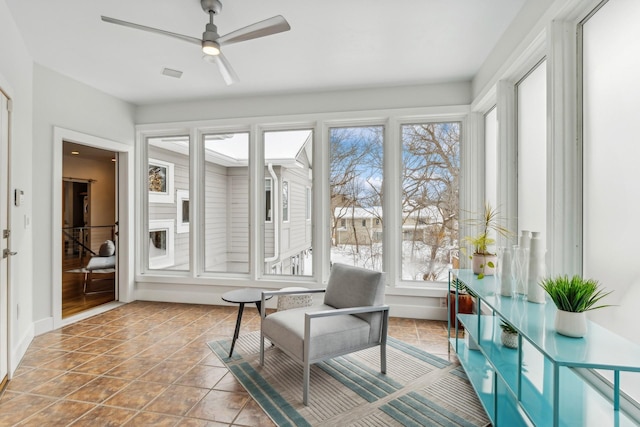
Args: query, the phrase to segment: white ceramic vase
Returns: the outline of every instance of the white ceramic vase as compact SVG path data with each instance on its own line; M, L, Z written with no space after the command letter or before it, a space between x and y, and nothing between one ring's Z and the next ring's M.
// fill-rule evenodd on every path
M530 231L526 230L522 230L521 233L518 244L520 248L526 249L530 249L530 245L531 235Z
M555 318L555 328L558 333L569 337L578 338L584 337L587 332L587 323L586 312L569 312L561 310L557 310Z
M507 247L505 248L500 248L498 254L499 256L497 269L500 288L500 295L508 297L512 297L514 292L513 287L514 282L512 272L512 250Z
M517 245L513 245L512 264L512 276L515 288L515 296L521 295L526 296L527 292L527 282L529 262L529 248L522 248Z
M545 256L546 252L542 246L542 242L539 232L532 232L532 236L530 242L529 262L527 280L527 300L531 302L540 304L545 303L545 291L540 285L541 280L544 278L546 268L545 267Z

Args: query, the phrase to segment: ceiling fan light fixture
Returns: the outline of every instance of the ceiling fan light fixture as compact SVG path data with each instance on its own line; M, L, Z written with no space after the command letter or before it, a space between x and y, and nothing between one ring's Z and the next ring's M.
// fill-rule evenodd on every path
M216 41L204 40L202 43L202 50L205 55L214 56L219 55L220 53L220 47L218 43Z

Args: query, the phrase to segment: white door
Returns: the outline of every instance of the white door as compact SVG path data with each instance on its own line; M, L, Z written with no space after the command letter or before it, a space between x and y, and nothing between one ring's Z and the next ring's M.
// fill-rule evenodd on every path
M9 231L8 222L8 178L9 162L8 157L9 151L8 147L9 139L9 105L7 97L0 91L0 230L1 235L0 253L2 253L0 260L0 386L7 380L8 368L8 355L9 357L8 342L8 257L4 253L8 248L8 235Z

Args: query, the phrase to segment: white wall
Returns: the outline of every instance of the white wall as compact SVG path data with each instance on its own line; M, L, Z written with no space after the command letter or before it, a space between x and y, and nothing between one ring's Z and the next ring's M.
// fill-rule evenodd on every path
M53 172L53 126L59 127L90 135L94 135L128 145L134 145L134 106L44 67L36 64L33 71L33 136L34 152L32 169L34 182L33 195L33 234L36 241L33 247L33 256L38 262L37 268L33 268L33 321L37 322L52 317L52 244L52 227L60 228L60 224L52 224L51 213L54 203L52 199L50 178Z
M419 107L466 105L471 103L471 87L469 82L434 85L412 86L333 92L329 92L240 98L210 101L204 100L176 103L141 106L137 109L136 124L142 124L214 119L313 113L329 113L334 112Z
M10 188L21 188L25 193L24 202L20 207L10 206L11 249L18 252L18 255L10 258L9 308L10 324L10 360L9 372L13 371L30 341L33 334L32 317L32 271L33 261L32 228L25 228L25 215L32 221L33 203L31 166L32 150L32 116L33 94L32 80L33 64L4 0L0 0L0 87L14 103L11 118Z

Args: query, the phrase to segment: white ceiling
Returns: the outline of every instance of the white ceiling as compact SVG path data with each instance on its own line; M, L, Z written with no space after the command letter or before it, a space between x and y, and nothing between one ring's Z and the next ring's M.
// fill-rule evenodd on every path
M226 87L215 65L202 61L199 47L182 41L102 22L102 15L200 38L208 19L197 0L6 0L35 62L129 102L143 104L200 98L225 98L250 95L316 91L463 81L470 81L526 0L324 0L223 0L223 10L214 20L221 35L275 15L283 15L291 25L291 31L224 47L223 51L240 78L240 82ZM164 67L184 71L180 80L160 73Z

